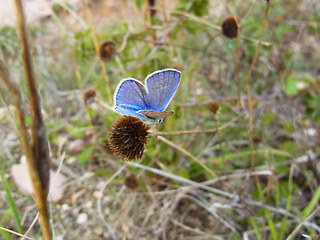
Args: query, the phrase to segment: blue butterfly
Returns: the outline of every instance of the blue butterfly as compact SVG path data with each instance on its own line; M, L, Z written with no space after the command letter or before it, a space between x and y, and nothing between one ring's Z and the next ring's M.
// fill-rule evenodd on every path
M147 123L152 124L159 122L163 122L163 118L173 114L173 111L165 111L177 90L180 82L181 72L175 69L167 69L156 71L148 75L145 80L145 85L133 78L126 78L120 81L114 94L114 110L122 114L140 118L142 120Z

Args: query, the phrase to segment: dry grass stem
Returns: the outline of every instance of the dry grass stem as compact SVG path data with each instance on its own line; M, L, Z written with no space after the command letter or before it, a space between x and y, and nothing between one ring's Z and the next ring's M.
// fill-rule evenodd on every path
M258 41L254 57L250 66L249 72L246 80L246 84L247 98L249 110L249 129L250 147L253 151L253 142L252 138L253 136L252 130L253 132L253 114L250 88L250 84L254 67L258 59L259 52L261 45L262 39L264 35L268 22L269 1L266 1L266 6L265 13L263 21L263 24L260 37ZM251 158L251 166L252 170L254 169L255 165L255 163L254 152L252 151Z
M32 240L33 239L27 236L11 230L6 228L0 227L0 231L1 230L11 233L15 235L23 238Z
M185 155L189 157L197 163L202 167L209 173L214 177L216 177L216 174L209 168L203 163L189 152L176 144L172 142L161 136L157 136L157 138L169 145L176 149Z
M48 208L47 203L47 198L49 190L49 156L45 130L35 81L28 41L22 4L20 0L15 0L15 4L17 23L20 34L23 59L29 93L29 101L33 123L32 124L32 147L28 144L24 143L23 149L27 157L28 169L32 182L36 204L39 212L40 220L44 238L46 240L52 239ZM21 108L17 108L20 119L20 125L19 123L22 138L26 138L21 142L26 142L28 137L24 123L23 113ZM19 96L19 92L18 89L11 88L12 95ZM19 104L20 99L17 99L15 104Z

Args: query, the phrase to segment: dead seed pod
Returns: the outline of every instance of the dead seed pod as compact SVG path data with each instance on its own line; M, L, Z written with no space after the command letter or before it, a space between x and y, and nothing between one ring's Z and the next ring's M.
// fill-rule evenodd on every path
M96 93L97 92L93 89L89 89L85 91L84 96L84 103L85 105L89 105L95 101Z
M148 137L149 133L150 126L144 123L137 118L129 116L125 116L119 120L113 125L108 143L109 147L113 154L125 160L134 160L141 159L143 155Z
M131 190L136 190L139 186L139 182L135 174L131 174L130 176L126 177L125 182L126 187Z
M234 17L230 17L226 19L225 19L222 24L221 27L223 35L229 38L233 38L237 37L238 33L238 25L236 19Z
M116 47L114 42L112 41L105 41L100 47L99 53L100 55L100 59L105 62L111 61L114 57L116 53Z
M208 104L208 108L213 114L217 114L218 111L220 106L219 103L220 102L212 101L209 103Z

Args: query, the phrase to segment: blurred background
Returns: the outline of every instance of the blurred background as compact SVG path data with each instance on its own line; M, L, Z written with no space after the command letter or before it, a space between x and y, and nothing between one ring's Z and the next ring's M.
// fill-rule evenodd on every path
M34 69L49 141L52 171L51 180L50 210L54 239L298 239L305 239L304 235L316 240L320 232L319 206L320 190L319 148L320 144L320 2L313 0L228 1L204 0L71 0L67 1L24 0L24 4ZM165 122L152 127L153 132L194 131L190 133L148 139L142 160L127 162L111 153L106 146L113 125L121 116L110 109L113 105L113 94L120 80L129 77L143 81L148 74L167 67L181 70L181 84L167 110L174 110L174 114L166 118ZM0 168L1 174L0 197L0 226L28 236L32 239L42 239L38 221L33 223L37 213L32 198L12 105L12 98L4 86L0 84ZM4 62L13 81L19 84L23 98L27 124L31 125L30 111L27 102L26 82L13 2L0 0L0 57ZM19 239L16 235L0 229L0 239ZM214 132L200 133L195 131L214 129L219 127L224 129Z

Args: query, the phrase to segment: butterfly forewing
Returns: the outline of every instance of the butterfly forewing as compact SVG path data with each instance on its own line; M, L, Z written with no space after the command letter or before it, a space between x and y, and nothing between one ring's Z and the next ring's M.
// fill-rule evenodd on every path
M136 112L140 110L144 110L148 109L149 104L146 90L143 84L136 80L131 78L129 79L125 79L120 82L114 95L115 110L125 115L137 116ZM141 116L139 113L138 116L140 115L141 118Z
M180 82L180 71L173 69L166 69L164 70L157 71L147 76L145 83L147 87L148 91L148 99L149 103L153 110L158 111L164 111L170 102L174 95L177 89Z

